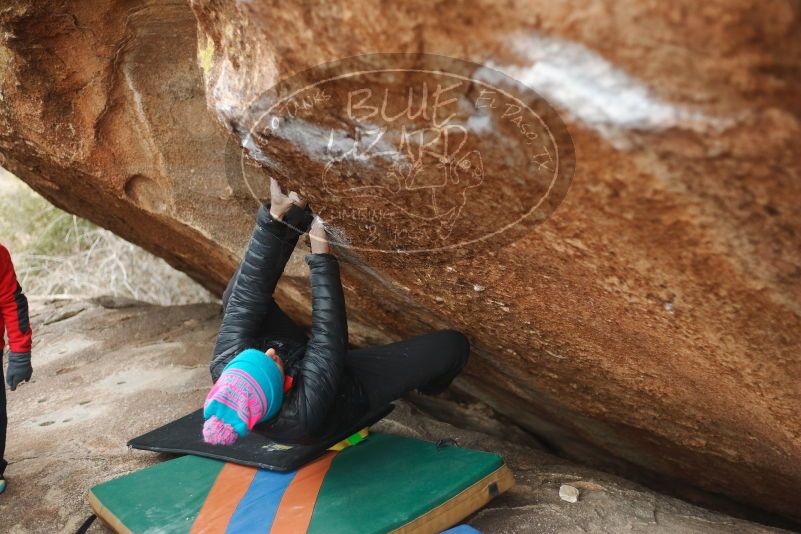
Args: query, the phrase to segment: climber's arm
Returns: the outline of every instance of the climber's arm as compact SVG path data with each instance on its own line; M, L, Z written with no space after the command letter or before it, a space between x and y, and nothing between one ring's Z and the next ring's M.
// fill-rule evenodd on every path
M226 364L234 357L245 349L257 346L264 321L271 309L272 296L283 269L283 251L288 228L280 221L271 216L266 206L261 206L258 212L256 224L238 273L233 282L216 343L210 368L213 380L216 381Z
M276 269L274 287L283 272L300 236L309 229L313 216L305 201L299 198L297 194L291 191L289 195L284 195L277 181L271 178L271 203L269 209L270 215L274 221L283 221L283 225L286 227L285 234L282 239L281 256ZM227 308L233 288L242 269L241 263L225 290L222 298L223 310Z
M223 296L224 319L219 332L210 367L212 378L215 382L228 362L243 350L257 347L261 336L264 323L272 309L272 297L279 279L301 233L305 232L312 218L306 204L295 192L285 195L276 179L271 179L271 202L269 208L260 206L257 216L257 221L243 260Z
M321 425L334 403L343 371L347 344L347 325L344 295L340 279L339 265L335 257L327 252L307 255L306 260L310 268L310 279L312 294L312 311L311 336L304 356L299 364L294 386L296 398L298 431L306 435L313 435Z
M305 256L310 269L310 281L312 293L312 314L311 337L303 357L299 362L292 389L286 397L281 417L271 424L271 429L293 439L304 440L314 436L319 430L335 401L343 371L347 341L347 327L345 303L338 262L334 256L330 254L324 228L318 219L313 223L310 233L312 254Z
M10 255L7 249L0 244L0 357L3 349L3 324L9 341L9 362L6 374L6 381L13 392L21 382L30 380L33 371L31 361L32 333L28 313L28 302L17 279Z
M0 325L4 323L9 343L9 347L12 353L30 353L32 342L32 333L28 313L28 302L17 280L14 268L8 250L0 244L0 314L2 318ZM0 330L0 350L2 347L2 330Z

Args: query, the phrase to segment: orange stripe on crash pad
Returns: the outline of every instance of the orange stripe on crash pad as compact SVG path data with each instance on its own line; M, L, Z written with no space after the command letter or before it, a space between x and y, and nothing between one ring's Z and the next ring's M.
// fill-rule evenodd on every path
M200 534L204 533L211 534L224 533L232 516L240 501L247 491L257 471L256 468L227 463L220 472L193 524L190 534Z
M316 501L325 476L329 469L336 453L329 451L323 456L299 470L284 493L272 524L270 534L294 534L306 532L311 521Z

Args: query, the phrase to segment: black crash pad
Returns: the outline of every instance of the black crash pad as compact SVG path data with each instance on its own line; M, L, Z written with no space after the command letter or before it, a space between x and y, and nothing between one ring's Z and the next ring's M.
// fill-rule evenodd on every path
M342 431L311 445L291 445L278 443L254 431L230 445L209 445L202 440L203 414L201 409L129 441L128 447L144 450L201 456L238 464L282 472L295 470L320 456L329 448L364 428L376 423L387 415L395 408L392 404L370 413Z

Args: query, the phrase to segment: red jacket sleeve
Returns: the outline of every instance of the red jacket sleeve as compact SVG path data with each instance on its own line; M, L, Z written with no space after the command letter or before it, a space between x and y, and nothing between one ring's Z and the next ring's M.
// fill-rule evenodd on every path
M28 309L28 302L17 280L9 252L6 248L0 245L0 325L4 324L9 341L9 347L12 352L26 353L31 351L32 333L29 322ZM0 326L0 351L3 347L2 328Z

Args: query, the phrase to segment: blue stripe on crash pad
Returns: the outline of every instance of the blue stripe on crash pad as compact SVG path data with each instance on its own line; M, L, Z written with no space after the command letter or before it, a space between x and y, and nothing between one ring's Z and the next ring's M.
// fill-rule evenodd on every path
M442 532L441 534L481 534L480 531L468 525L462 524L464 525L459 525L448 530Z
M233 514L226 530L226 534L269 534L275 515L285 491L297 472L281 473L260 469L256 474L246 493L239 503Z

